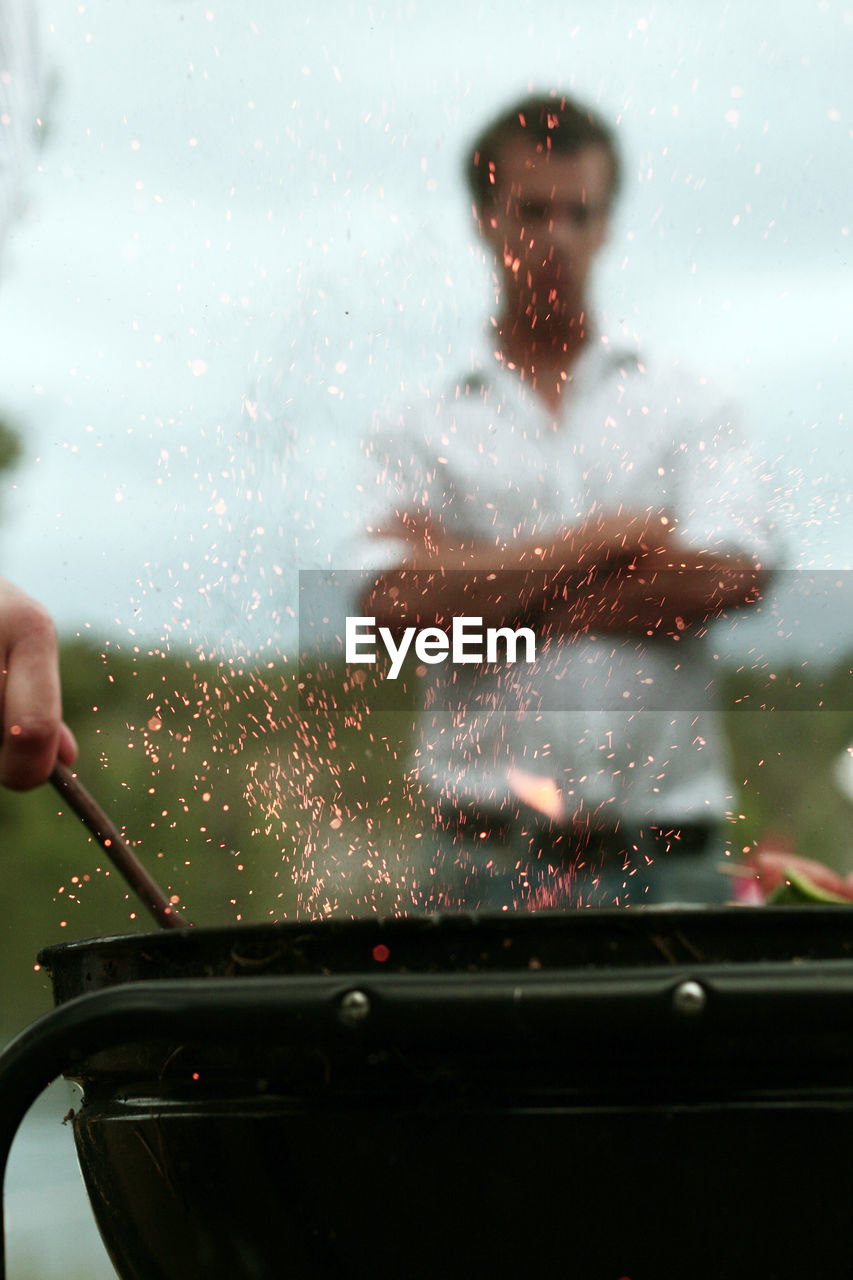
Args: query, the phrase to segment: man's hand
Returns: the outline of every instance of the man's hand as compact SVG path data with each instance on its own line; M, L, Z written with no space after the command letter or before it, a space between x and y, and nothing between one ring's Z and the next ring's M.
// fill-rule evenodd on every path
M23 790L37 786L47 779L57 759L72 765L78 752L73 736L62 720L57 639L53 621L43 607L0 577L0 724L2 731L0 750L0 783L15 790Z
M702 634L710 623L734 610L760 601L767 575L748 557L707 555L683 551L673 556L655 555L640 556L628 567L591 577L577 593L564 592L552 613L552 626L567 634L583 632L618 632L643 636L648 639Z

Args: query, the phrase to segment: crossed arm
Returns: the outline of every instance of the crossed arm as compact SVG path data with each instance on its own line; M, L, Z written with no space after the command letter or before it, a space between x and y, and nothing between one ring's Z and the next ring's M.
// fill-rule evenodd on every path
M391 629L410 624L442 627L461 614L482 617L485 627L522 621L564 634L610 631L653 637L696 631L712 620L758 599L765 576L759 564L746 555L694 551L682 545L670 519L663 512L623 513L613 515L598 513L544 541L519 541L503 547L446 540L435 529L404 519L396 532L404 531L411 550L396 568L379 575L362 599L363 611Z
M43 607L4 579L0 578L0 723L2 730L0 749L0 783L15 790L29 789L45 781L58 758L67 764L73 764L77 750L73 735L62 721L57 639L53 622Z

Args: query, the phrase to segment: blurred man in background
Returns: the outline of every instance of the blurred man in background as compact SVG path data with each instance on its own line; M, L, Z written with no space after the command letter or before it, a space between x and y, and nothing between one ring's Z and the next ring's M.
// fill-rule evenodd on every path
M717 673L705 638L709 621L756 598L774 537L754 464L731 409L700 376L648 363L631 336L603 331L589 306L592 270L607 236L621 172L613 134L593 112L564 98L546 95L518 102L483 131L470 152L467 174L479 234L495 259L500 305L467 369L421 403L414 399L369 442L374 476L364 528L372 541L362 564L379 572L361 603L362 614L399 636L406 626L448 629L458 616L480 619L484 627L530 628L539 638L534 666L445 661L435 667L421 722L415 772L432 799L434 838L421 841L412 907L421 909L726 900L729 886L717 870L725 847L722 826L731 800L722 731L711 694Z

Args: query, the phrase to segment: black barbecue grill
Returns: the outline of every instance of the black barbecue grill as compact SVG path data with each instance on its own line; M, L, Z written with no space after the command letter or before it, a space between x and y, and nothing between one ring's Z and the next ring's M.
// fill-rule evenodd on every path
M30 1101L59 1073L80 1081L84 1098L73 1124L80 1164L101 1234L122 1280L429 1277L544 1276L641 1280L853 1276L853 931L844 908L651 908L479 917L456 916L179 930L50 946L39 958L52 974L57 1007L12 1043L0 1060L4 1154Z

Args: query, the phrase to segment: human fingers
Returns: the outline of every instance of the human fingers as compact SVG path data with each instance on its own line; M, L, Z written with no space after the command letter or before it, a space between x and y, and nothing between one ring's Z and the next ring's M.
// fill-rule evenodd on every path
M56 760L61 740L64 752L72 751L73 738L62 734L60 688L57 639L52 620L42 607L21 593L5 591L0 611L0 643L3 655L2 676L2 743L0 747L0 783L12 789L23 790L39 785L47 779Z
M58 749L58 758L63 764L71 766L76 760L78 752L78 748L76 740L73 734L64 721L60 726L59 742Z

